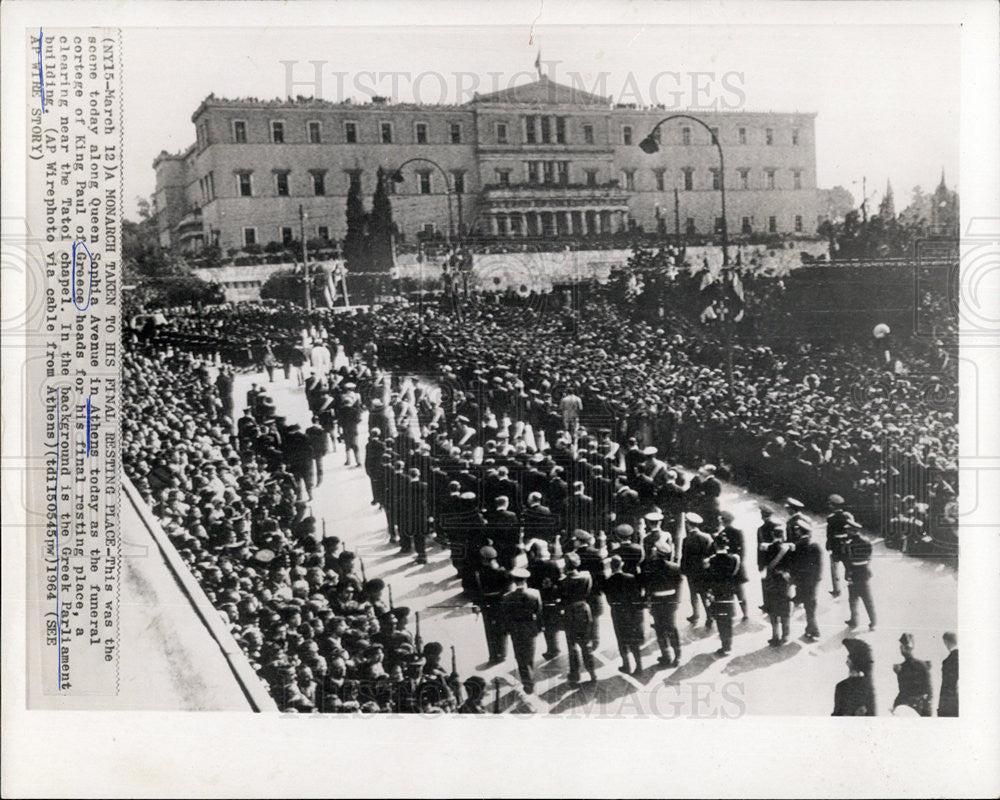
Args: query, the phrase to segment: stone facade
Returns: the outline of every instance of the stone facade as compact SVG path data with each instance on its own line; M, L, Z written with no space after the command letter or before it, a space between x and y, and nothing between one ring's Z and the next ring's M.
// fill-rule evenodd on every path
M364 105L307 99L276 101L205 99L193 115L197 142L180 155L161 154L154 162L157 180L154 201L162 244L190 251L216 241L224 250L300 237L299 206L305 211L305 238L342 239L346 229L346 198L351 180L358 180L369 208L379 166L390 174L399 169L403 181L390 183L394 219L404 241L413 242L421 231L453 236L471 231L500 238L602 235L633 226L673 233L675 224L674 190L678 189L676 218L682 230L704 235L720 229L719 155L708 130L695 120L671 119L658 130L659 151L649 155L637 146L667 113L662 109L614 108L609 100L544 79L474 99L461 106L427 106L391 103L380 98ZM728 231L734 242L745 232L813 235L817 225L814 113L697 112L693 115L715 130L724 155Z

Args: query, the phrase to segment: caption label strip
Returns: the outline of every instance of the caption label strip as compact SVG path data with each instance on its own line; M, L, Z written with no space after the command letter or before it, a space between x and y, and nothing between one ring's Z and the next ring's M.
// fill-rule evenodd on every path
M28 344L28 436L45 469L30 476L29 502L44 524L32 529L28 549L30 696L42 696L58 706L58 696L117 695L119 656L119 588L122 540L119 527L120 461L119 414L121 327L121 42L117 29L43 29L28 33L29 121L27 164L27 228L43 252L44 335Z

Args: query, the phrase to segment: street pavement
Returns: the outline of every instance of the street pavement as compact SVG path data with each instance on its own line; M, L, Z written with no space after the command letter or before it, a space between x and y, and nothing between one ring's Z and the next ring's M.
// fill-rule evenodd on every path
M460 677L478 673L490 683L490 710L494 704L495 679L499 679L499 707L502 713L548 713L580 717L734 718L744 715L830 715L835 684L847 675L845 637L853 635L868 641L874 653L874 681L879 715L890 715L897 682L891 665L901 661L898 640L903 631L916 636L916 657L931 661L936 703L941 661L947 653L940 640L943 632L957 628L957 573L953 567L905 556L884 547L871 531L875 546L872 584L878 624L872 633L862 606L854 634L844 624L849 617L846 587L838 600L831 597L829 565L825 562L817 615L822 638L811 644L804 639L805 618L800 606L793 615L791 641L781 648L769 647L770 625L761 611L761 585L753 568L746 588L751 620L736 624L732 653L722 658L714 656L720 645L717 632L684 621L692 613L686 586L678 616L683 650L680 667L656 669L658 650L647 616L647 640L643 650L645 671L636 676L619 673L620 660L609 614L601 618L597 683L574 688L567 684L568 660L560 633L561 656L543 662L544 640L539 636L535 694L528 696L521 690L511 647L506 662L489 667L482 619L461 592L447 549L429 540L427 565L419 565L388 541L385 514L372 504L371 486L363 468L345 467L343 445L325 458L323 483L315 490L311 511L328 535L336 535L364 561L367 578L381 577L391 586L394 602L419 612L423 642L438 641L445 646L444 666L449 666L449 646L454 646ZM304 428L311 422L302 387L282 376L269 385L264 373L237 375L234 388L237 415L241 415L250 381L266 386L280 415ZM735 525L748 535L747 551L755 550L760 504L771 506L783 522L781 505L724 482L720 505L735 514ZM823 515L812 514L815 540L825 545Z

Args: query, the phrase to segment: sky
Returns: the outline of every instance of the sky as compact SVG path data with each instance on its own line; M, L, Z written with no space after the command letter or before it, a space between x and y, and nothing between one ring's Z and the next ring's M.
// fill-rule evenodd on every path
M315 94L315 61L321 61L319 95L332 101L351 97L363 103L374 91L398 101L451 102L468 100L477 82L480 93L532 80L539 52L544 72L558 82L600 88L616 101L645 104L664 103L672 110L718 103L717 108L816 112L818 187L845 186L860 203L862 178L866 178L870 201L878 203L888 178L893 182L897 212L905 206L915 185L933 191L944 168L950 188L958 188L960 52L959 27L934 25L742 26L584 26L488 27L484 26L339 28L318 26L310 28L127 28L124 35L125 163L126 216L134 216L138 197L150 197L156 182L151 162L160 151L183 151L196 137L190 117L205 96L273 98L286 95L287 76L306 85L292 86L292 94Z

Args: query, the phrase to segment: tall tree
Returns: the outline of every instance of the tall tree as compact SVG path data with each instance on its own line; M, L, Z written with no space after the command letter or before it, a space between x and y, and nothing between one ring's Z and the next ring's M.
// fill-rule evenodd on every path
M348 269L352 271L368 271L370 264L367 236L368 222L368 216L365 211L361 193L360 173L352 173L346 204L346 216L347 228L344 244L344 256Z
M387 177L380 166L377 173L377 182L372 202L372 209L369 219L368 231L371 268L380 271L387 271L393 266L393 243L394 227L391 204L386 187Z

